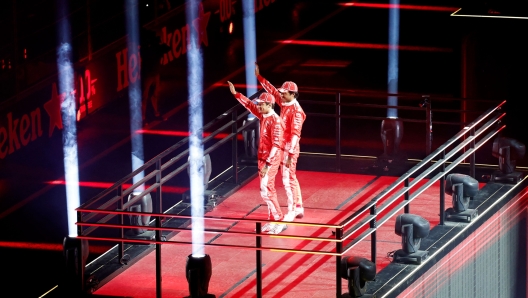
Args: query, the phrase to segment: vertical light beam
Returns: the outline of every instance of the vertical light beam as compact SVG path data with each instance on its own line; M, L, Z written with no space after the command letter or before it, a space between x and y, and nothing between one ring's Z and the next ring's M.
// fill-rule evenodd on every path
M389 19L388 64L388 93L398 93L398 80L399 64L398 66L399 58L399 29L400 21L399 0L390 0ZM394 108L387 108L387 118L398 118L398 110ZM398 97L389 95L387 105L396 106L398 105Z
M65 175L66 189L68 228L68 232L70 236L77 236L77 229L75 224L77 220L76 209L80 204L78 165L77 140L76 131L76 108L74 78L72 63L71 33L69 24L67 2L64 0L59 0L58 11L59 16L58 29L59 44L57 51L58 84L61 103L60 107L63 126L63 157Z
M254 1L242 1L243 9L243 19L244 41L245 54L246 76L247 93L245 94L252 95L257 92L257 80L254 74L254 64L256 61L256 39L255 20L255 16Z
M256 39L255 18L255 14L254 1L242 1L243 9L243 19L244 41L245 56L246 76L246 86L247 84L246 94L249 96L255 94L257 91L257 80L254 74L254 64L256 61ZM256 117L251 112L248 116L248 119L252 119Z
M202 55L200 47L200 38L198 34L201 28L194 28L197 30L190 30L190 42L187 55L188 69L189 115L189 167L192 223L192 255L196 257L202 257L205 255L204 240L204 204L203 200L204 192L204 174L202 134L203 128L202 94L203 84L203 66ZM191 0L187 2L186 11L187 22L195 24L200 22L194 22L198 16L199 9L203 9L199 0Z
M132 65L128 68L130 72L129 77L130 84L128 88L129 101L130 119L131 144L132 150L131 155L132 163L133 172L144 164L144 160L143 141L142 134L138 133L142 128L141 89L140 65L139 46L140 42L139 33L138 6L137 0L126 0L126 8L127 42L128 51ZM133 177L134 184L143 179L144 173L142 172ZM144 190L144 184L135 189L136 193ZM125 59L129 59L127 56Z

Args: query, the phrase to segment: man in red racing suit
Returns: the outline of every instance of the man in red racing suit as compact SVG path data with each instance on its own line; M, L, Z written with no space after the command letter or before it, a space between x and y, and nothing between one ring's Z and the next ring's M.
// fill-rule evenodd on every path
M288 213L285 217L285 221L291 221L295 218L302 218L304 215L304 210L300 186L296 176L296 166L300 151L299 145L301 134L302 126L306 118L306 115L297 100L299 95L297 86L294 82L288 81L284 82L281 88L277 89L268 81L260 75L258 66L256 63L255 74L260 83L267 92L273 95L275 100L281 109L280 116L285 125L284 136L285 143L282 172L282 179L286 191L288 202Z
M268 219L271 212L275 221L282 221L284 217L277 199L277 195L275 187L275 178L281 161L284 144L283 134L284 130L284 126L280 118L273 109L274 97L268 93L264 92L260 95L255 104L245 96L236 91L232 83L228 81L229 87L231 92L240 103L260 120L260 136L258 148L258 165L260 181L260 193L262 198L268 207ZM262 228L262 232L266 232L269 234L277 234L286 229L286 224L277 224L267 223Z

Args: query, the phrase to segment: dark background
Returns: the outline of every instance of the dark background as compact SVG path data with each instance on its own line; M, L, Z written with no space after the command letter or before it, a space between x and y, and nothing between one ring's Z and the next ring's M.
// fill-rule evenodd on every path
M451 98L467 98L467 110L480 111L507 99L504 135L528 144L524 125L528 61L526 39L527 19L455 17L444 11L401 10L400 45L444 48L449 52L400 51L399 91L414 95L402 105L417 106L421 94L431 94L434 106L455 110L462 109L460 100L434 102L434 97ZM63 173L61 135L56 130L52 137L20 149L0 160L0 225L4 231L0 237L3 275L0 284L3 289L20 293L21 297L37 297L56 285L62 260L62 238L67 234L64 186L49 186L49 181L61 179ZM66 5L71 31L74 65L79 68L89 63L89 54L96 56L124 40L126 34L124 1L107 1L99 0L73 1L3 0L0 13L0 125L7 127L6 115L33 101L46 101L49 97L49 82L56 79L57 24L62 20L57 8ZM366 90L370 92L386 92L387 68L387 51L383 50L340 47L292 46L283 47L259 60L262 73L277 86L286 80L294 80L300 87L302 100L334 100L334 90ZM130 172L130 143L125 143L98 159L99 154L129 136L127 92L105 94L106 104L78 123L80 180L113 183ZM275 0L256 14L258 56L274 49L280 40L287 39L321 20L338 8L339 1L307 1ZM242 24L240 2L235 3L237 10L232 19L235 31L228 34L228 22L221 22L215 12L219 1L204 1L205 10L213 12L208 27L209 46L204 49L204 90L235 72L230 81L244 85L245 75L234 71L244 66ZM301 36L300 40L377 44L386 44L388 37L388 14L386 9L345 9ZM161 111L170 116L155 129L187 131L186 108L174 113L174 108L186 103L186 55L161 70L163 85L160 102ZM491 16L527 16L527 1L406 1L405 4L462 8L461 12ZM379 136L379 122L345 122L350 144L343 153L376 155L382 152ZM156 30L171 15L182 18L183 0L151 1L139 0L140 26ZM308 142L310 140L333 139L331 123L311 119L306 122L302 151L331 151L332 147ZM224 86L214 88L204 96L204 123L209 121L236 103ZM406 124L406 134L402 146L408 149L409 157L424 158L423 141L425 129ZM182 137L163 138L145 135L146 160L151 158L178 141ZM461 128L437 125L433 145L438 146ZM102 191L97 188L81 188L82 202ZM460 122L460 116L455 113L450 116L435 112L434 119ZM102 253L107 246L101 245L98 250L92 247L90 260ZM490 153L479 156L481 162L495 162ZM302 105L307 112L316 112L318 108ZM363 102L375 101L368 98L351 98ZM314 91L329 91L331 95L321 95ZM383 105L385 98L380 97L377 101ZM525 159L518 162L524 166L528 164ZM185 23L182 19L173 29ZM236 87L244 94L244 87ZM109 66L112 77L114 69Z

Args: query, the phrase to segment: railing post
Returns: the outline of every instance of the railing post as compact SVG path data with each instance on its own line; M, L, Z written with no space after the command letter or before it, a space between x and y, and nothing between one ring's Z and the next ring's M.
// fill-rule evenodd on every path
M341 271L341 261L342 257L341 255L343 247L343 245L341 241L337 241L339 242L336 242L336 253L338 254L336 257L336 297L339 298L341 297L342 291ZM341 240L342 239L343 229L341 228L336 228L335 235L337 240Z
M377 244L377 226L376 217L377 213L376 209L376 205L373 205L370 209L370 214L375 217L370 221L370 228L374 229L374 230L371 234L371 259L374 264L376 264Z
M431 102L429 96L430 95L423 95L422 97L424 98L423 103L426 109L426 156L427 156L431 153L432 149L433 130L432 125L432 115Z
M77 228L77 234L78 236L82 236L83 230L81 225L78 225ZM77 222L80 223L82 222L82 213L79 211L77 211Z
M158 185L156 193L155 198L158 202L159 207L158 208L158 213L163 213L162 202L162 194L161 175L161 159L158 159L156 162L156 172L157 170L156 178L156 182Z
M442 152L441 158L442 162L441 170L443 174L441 178L440 179L440 216L440 225L444 225L445 224L444 220L445 216L445 161L445 148Z
M124 241L122 241L118 243L118 259L120 263L123 260L124 254ZM122 194L122 190L123 186L121 184L117 189L117 195L121 197L120 198L118 209L120 211L125 211L122 209L124 204ZM121 226L120 232L121 234L121 239L124 239L124 215L120 213L119 218L119 223Z
M81 268L83 269L79 271L80 276L78 277L81 282L81 286L82 290L85 290L85 286L86 286L84 282L85 280L85 270L84 270L86 265L85 262L82 257L78 257L77 256L76 261L77 268ZM77 222L80 223L82 222L82 213L79 211L77 211ZM82 226L78 224L77 229L77 236L82 236ZM84 240L81 240L80 252L82 252L83 245L82 242Z
M235 108L232 113L232 122L233 120L232 129L232 134L233 132L234 136L232 139L232 163L233 173L234 183L238 185L238 152L237 137L238 133L237 122L237 112Z
M256 225L256 231L257 235L256 240L256 249L257 247L256 254L256 278L257 294L257 298L262 298L262 252L259 248L263 247L262 246L262 240L260 235L261 233L261 222L257 222Z
M340 96L340 92L336 93L336 146L336 172L341 172L341 117L340 119L341 113L341 109L340 102L341 104Z
M470 156L470 176L473 178L475 178L475 150L474 152L475 144L475 127L471 128L470 135L472 138L470 145L471 150L473 150Z
M409 201L409 193L410 189L407 189L404 195L404 200ZM409 202L408 204L404 206L404 211L406 214L410 213L410 209ZM409 178L406 178L404 182L404 186L407 187L409 187Z
M162 239L161 234L161 230L157 229L155 233L155 238L157 242L155 246L156 252L155 251L156 261L156 298L162 298L162 281L161 258L161 244L159 243ZM162 201L161 184L159 184L161 181L161 160L156 161L156 170L158 171L156 175L156 181L159 185L157 189L156 197L159 201L159 207L158 214L164 213L162 211ZM158 215L155 220L155 224L157 228L161 228L161 219Z

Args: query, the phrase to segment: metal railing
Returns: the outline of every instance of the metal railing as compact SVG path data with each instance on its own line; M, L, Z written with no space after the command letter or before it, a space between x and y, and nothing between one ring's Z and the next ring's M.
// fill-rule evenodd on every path
M504 128L500 123L505 114L500 112L505 100L494 107L489 109L417 164L361 208L337 224L324 224L304 222L291 222L287 224L332 229L336 237L319 237L312 235L273 235L261 234L261 223L270 221L241 218L204 216L204 221L243 222L255 223L255 232L243 232L207 229L203 233L231 234L248 237L256 237L255 245L223 244L206 243L203 245L230 248L243 249L256 251L256 277L257 297L262 297L262 251L272 251L336 256L336 297L341 297L341 286L340 265L342 256L350 252L353 247L369 236L371 237L371 261L376 263L377 241L377 230L402 209L410 213L410 203L435 182L440 180L440 224L444 225L444 190L445 176L464 160L470 158L470 175L475 176L475 152ZM118 242L119 246L119 257L123 258L123 248L125 243L155 244L156 256L156 289L157 297L161 297L161 245L191 245L191 242L167 240L162 240L162 231L175 232L191 231L185 227L174 228L162 227L162 220L172 218L191 219L191 216L164 213L162 207L162 186L189 166L183 159L187 157L188 150L176 151L188 142L188 138L177 143L88 202L76 209L78 213L78 239ZM239 106L231 109L204 127L204 131L216 125L221 127L203 140L204 144L225 129L231 129L231 133L215 144L203 151L205 155L227 142L232 141L232 171L236 178L237 166L237 134L249 125L238 126L238 122L245 117L247 112L238 114ZM144 216L145 212L132 212L126 210L146 195L156 190L155 200L159 201L158 211L147 214L155 219L155 226L125 225L123 218L126 214ZM297 249L262 245L262 237L279 237L285 239L316 241L335 244L335 247L324 249ZM130 239L125 237L123 229L140 228L155 231L155 240ZM123 199L141 185L153 179L154 183L126 203ZM119 236L91 235L98 228L121 231ZM125 190L124 184L140 172L145 172L145 178ZM418 184L423 180L428 180L422 185ZM183 163L178 167L177 162ZM154 170L147 172L154 166Z
M336 99L332 101L324 100L302 100L304 110L309 117L328 118L334 118L336 122L335 125L335 147L336 171L341 172L340 168L343 149L343 120L350 119L376 121L382 121L388 119L386 116L358 115L350 111L355 108L363 110L367 109L371 111L377 110L384 113L389 109L405 112L409 112L414 113L413 117L407 115L397 117L398 120L404 123L415 123L424 124L425 140L425 156L428 156L433 151L433 126L443 125L446 126L457 126L462 127L468 124L469 115L473 115L477 116L484 112L485 108L481 111L462 109L443 108L443 103L452 102L459 102L461 106L466 106L468 101L479 105L479 109L483 106L491 107L496 105L500 102L489 100L458 98L442 97L434 95L421 95L411 94L407 95L397 94L391 94L375 92L349 92L338 91L334 92L315 92L328 97L333 95ZM401 104L396 106L392 105L371 103L364 103L371 101L386 101L388 96L396 98L400 101L411 102L415 105ZM441 114L449 114L459 116L459 120L455 121L439 120L433 120L433 113ZM321 107L334 107L334 111L321 112ZM433 109L433 100L439 108ZM314 110L306 107L310 105L314 105ZM343 98L351 98L352 100L343 101ZM344 111L347 107L349 110Z
M94 210L88 214L82 215L83 211L78 213L78 223L85 223L94 221L102 226L118 217L118 224L124 225L123 214L113 212L105 213L105 211L114 210L123 211L138 203L146 195L154 193L154 201L158 203L157 213L164 214L162 201L163 185L185 171L188 166L187 158L189 150L188 148L189 138L187 137L175 144L144 164L134 171L80 206L78 210ZM248 111L239 112L242 106L235 106L205 125L201 131L217 128L201 141L204 146L204 155L211 153L231 141L231 166L227 169L232 172L235 184L239 183L237 167L238 159L238 145L237 137L240 132L254 124L250 122L240 125L241 120L247 119ZM83 230L84 225L78 224L78 235L86 236L92 233L98 228L95 224ZM125 186L136 176L143 173L145 177L128 187ZM219 140L215 139L226 130L231 132ZM120 259L123 255L122 241L119 245ZM134 197L125 203L125 198L134 193ZM124 233L122 228L120 237L124 238ZM250 98L257 98L259 92Z

